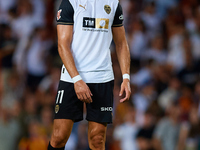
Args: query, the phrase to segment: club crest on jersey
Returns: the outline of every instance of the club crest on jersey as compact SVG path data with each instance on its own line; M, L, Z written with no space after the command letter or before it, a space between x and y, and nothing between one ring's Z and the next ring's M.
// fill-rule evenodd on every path
M104 7L104 11L105 10L107 14L110 14L111 10L111 7L109 5L105 5Z
M61 14L62 10L61 8L57 13L57 20L59 20L61 18Z
M59 109L59 105L56 105L55 108L55 113L58 113Z

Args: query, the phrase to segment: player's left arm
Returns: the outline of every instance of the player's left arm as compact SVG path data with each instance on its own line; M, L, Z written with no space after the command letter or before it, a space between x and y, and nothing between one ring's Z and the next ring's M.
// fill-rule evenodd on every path
M129 49L125 35L125 31L123 26L119 26L121 27L113 27L112 29L113 37L114 43L115 41L117 55L121 70L122 74L122 75L127 74L130 76L130 53ZM130 83L130 79L124 78L122 83L121 85L121 89L119 95L120 97L125 91L125 97L120 100L120 102L125 102L123 101L129 100L131 93Z
M123 101L129 100L131 94L130 81L130 54L129 49L125 35L125 32L123 24L123 14L121 6L119 2L118 5L116 9L114 18L112 26L112 30L113 38L114 42L115 42L118 59L123 77L123 81L121 85L121 89L119 94L121 97L124 92L125 92L125 97L120 100L120 102L125 102Z

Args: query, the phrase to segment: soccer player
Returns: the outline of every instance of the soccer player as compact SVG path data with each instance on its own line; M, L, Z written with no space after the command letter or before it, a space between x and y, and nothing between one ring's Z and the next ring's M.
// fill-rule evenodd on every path
M121 90L119 95L122 96L125 92L125 96L119 102L123 102L129 99L131 94L130 85L130 55L129 50L125 36L125 31L123 25L123 18L122 9L118 1L119 0L62 0L57 16L58 49L61 58L63 62L60 81L56 98L55 111L55 115L53 131L49 145L47 150L64 150L64 147L70 135L74 122L81 121L83 118L83 104L86 103L87 114L86 118L88 122L88 140L90 149L95 150L104 150L105 148L106 132L107 124L112 123L113 95L114 77L112 68L111 57L109 48L113 37L116 46L116 50L122 74L123 74L123 81L121 85Z

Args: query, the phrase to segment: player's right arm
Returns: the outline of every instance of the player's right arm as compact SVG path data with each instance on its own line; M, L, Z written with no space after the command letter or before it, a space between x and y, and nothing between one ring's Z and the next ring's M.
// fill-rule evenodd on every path
M58 12L57 20L57 24L58 44L58 51L62 61L69 74L71 77L71 78L75 77L79 74L75 65L74 59L71 52L71 45L73 34L73 9L71 5L68 0L63 0L60 6L60 8ZM92 102L92 100L91 95L92 95L90 90L86 83L82 80L80 80L74 83L74 88L78 98L79 99L84 102L88 103Z

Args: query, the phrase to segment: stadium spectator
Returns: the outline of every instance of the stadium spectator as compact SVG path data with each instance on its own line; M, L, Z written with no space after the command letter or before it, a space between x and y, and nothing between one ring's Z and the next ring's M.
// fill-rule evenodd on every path
M199 129L200 124L200 120L197 112L198 110L195 105L191 109L189 116L189 122L185 122L181 127L180 133L179 140L178 150L190 149L193 150L198 150L200 147L199 143L200 137L199 138L200 132L200 127Z
M26 63L27 65L27 85L30 89L34 91L37 89L38 85L42 79L47 73L47 57L49 53L49 50L52 45L52 40L50 39L49 32L47 28L43 27L44 28L39 28L36 32L36 34L32 37L34 38L30 41L30 45L27 51Z
M142 58L146 60L147 59L153 59L155 62L156 63L161 65L166 63L167 55L167 53L164 48L164 40L162 36L161 35L157 35L159 36L154 37L151 43L151 48L145 51L143 55L142 54Z
M155 126L155 118L153 114L148 110L145 112L144 119L144 123L142 127L140 127L136 136L137 142L137 144L139 148L139 150L154 150L153 145L153 134Z
M136 139L136 135L138 131L138 125L136 124L135 117L136 111L134 107L132 106L128 106L127 108L127 112L124 119L124 123L119 125L115 127L114 133L113 135L115 140L118 141L119 145L120 148L124 150L128 150L132 149L133 150L137 150L138 148L137 149Z
M17 43L17 39L16 38L12 36L12 31L9 25L5 24L2 24L0 27L0 56L1 64L2 70L1 68L2 75L3 87L6 88L7 84L6 84L8 77L11 73L13 68L12 60L13 56L13 53L15 49Z
M21 150L28 150L26 149L33 150L42 150L47 149L47 142L48 144L47 140L46 135L43 134L41 126L37 120L31 120L28 125L28 136L26 137L22 137L19 142L18 149Z
M173 103L177 100L180 94L180 88L181 84L180 80L176 77L172 77L169 82L169 84L167 88L163 91L162 92L158 97L158 102L160 106L161 106L163 110L165 110Z
M10 112L6 109L1 108L0 111L0 149L11 150L12 150L16 149L18 140L19 137L21 132L20 127L20 125L17 119L12 116Z
M144 9L139 15L142 20L143 21L147 31L147 36L149 40L155 37L155 35L157 35L161 30L161 21L160 17L156 14L156 11L155 2L151 1L153 2L146 2L146 6L145 4Z
M180 121L179 123L180 116L180 107L177 103L173 103L166 112L168 113L168 116L160 120L156 127L153 135L154 139L154 146L155 150L175 150L178 145L178 141L180 129Z
M137 21L132 22L132 32L130 33L128 33L129 39L128 37L130 48L131 60L131 64L138 67L140 66L140 62L141 58L147 47L148 41L146 35L145 29L144 22L140 20L135 20Z

